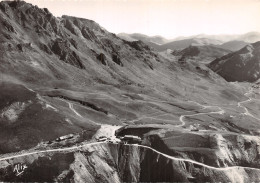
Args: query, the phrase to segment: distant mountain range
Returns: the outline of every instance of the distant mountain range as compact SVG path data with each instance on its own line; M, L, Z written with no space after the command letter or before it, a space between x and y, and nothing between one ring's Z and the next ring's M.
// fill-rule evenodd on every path
M168 49L174 50L178 49L182 49L191 46L195 46L212 45L219 45L223 43L217 40L205 38L193 38L191 39L187 39L175 41L170 42L163 45L159 45L158 47L154 48L159 51L164 51Z
M155 36L151 37L141 34L120 34L120 38L124 39L128 38L128 40L135 41L139 40L142 41L157 51L161 52L165 51L169 49L173 50L172 55L177 57L179 61L183 61L190 60L198 61L202 63L210 63L208 66L214 71L220 75L228 81L247 81L252 82L257 81L260 77L260 64L259 60L260 56L260 41L260 33L256 32L250 32L245 34L239 35L204 35L204 34L187 37L179 37L173 40L169 40L160 36Z
M164 51L168 49L173 49L171 50L179 49L183 49L188 47L192 45L193 46L213 45L220 48L227 49L232 51L236 51L242 48L249 43L260 41L260 33L256 32L250 32L245 34L239 35L207 35L203 34L186 37L178 37L174 39L167 39L163 37L159 36L153 36L151 37L146 35L140 34L128 34L124 33L118 34L119 37L128 41L135 41L139 40L144 42L151 47L158 51Z
M148 36L143 34L135 33L131 34L121 33L117 35L119 37L128 41L135 41L139 40L145 42L145 43L149 42L161 45L162 44L164 44L169 42L171 41L161 36Z
M195 38L202 38L215 39L223 42L227 42L237 40L252 43L259 41L260 41L260 33L258 32L247 32L249 33L234 35L229 34L211 35L202 34L186 37L178 37L173 40L179 40Z

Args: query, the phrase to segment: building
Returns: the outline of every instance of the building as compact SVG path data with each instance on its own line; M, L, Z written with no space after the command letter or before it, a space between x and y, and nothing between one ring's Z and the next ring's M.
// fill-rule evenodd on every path
M105 137L100 137L102 138L98 138L97 141L99 142L103 142L107 140L107 138Z
M121 141L128 143L141 143L141 138L137 136L131 135L126 135L120 139L123 140Z
M67 134L69 135L62 136L57 138L56 141L63 141L64 140L73 138L73 134Z

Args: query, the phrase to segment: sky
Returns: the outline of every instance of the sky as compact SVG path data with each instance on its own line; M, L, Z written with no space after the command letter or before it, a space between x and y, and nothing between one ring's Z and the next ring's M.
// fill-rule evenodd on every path
M252 31L256 31L260 32L260 0L24 0L27 2L34 4L41 8L46 7L56 16L69 15L93 20L109 31L115 33L141 33L152 36L156 35L160 35L168 38L172 38L180 36L188 36L200 34L242 34Z

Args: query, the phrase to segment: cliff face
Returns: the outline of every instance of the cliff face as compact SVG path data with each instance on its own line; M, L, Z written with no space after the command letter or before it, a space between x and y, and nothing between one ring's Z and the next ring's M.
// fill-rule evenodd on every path
M95 145L82 148L77 152L73 152L49 154L43 154L31 156L27 156L26 158L17 158L1 163L0 174L2 178L1 181L60 181L83 182L129 182L190 182L188 181L203 182L207 181L212 182L222 181L220 182L250 182L259 180L260 176L260 170L238 167L218 169L200 165L181 160L171 159L148 148L128 145L102 144L104 145ZM15 162L18 162L24 165L25 163L28 167L21 175L15 176L10 164Z
M240 166L259 168L259 157L260 151L259 147L260 143L260 138L255 136L232 134L217 134L213 132L210 134L204 134L188 133L180 138L172 136L163 137L163 134L157 135L150 135L146 137L146 144L163 153L182 158L186 159L190 159L212 166L217 167Z
M233 181L241 182L254 181L260 178L259 170L254 170L243 168L219 169L213 169L201 166L191 163L183 161L172 160L149 149L135 146L115 145L105 145L103 146L93 146L93 149L88 150L93 153L89 156L82 157L82 154L77 154L75 159L79 158L83 167L92 167L92 170L100 173L98 174L94 174L90 172L87 180L91 180L94 182L157 182L189 182L187 181L203 182L207 181L211 182L215 182L219 181L224 182L235 182ZM81 169L75 168L79 165L75 161L71 167L74 167L74 180L77 182L86 180L86 174ZM88 173L91 168L87 168Z

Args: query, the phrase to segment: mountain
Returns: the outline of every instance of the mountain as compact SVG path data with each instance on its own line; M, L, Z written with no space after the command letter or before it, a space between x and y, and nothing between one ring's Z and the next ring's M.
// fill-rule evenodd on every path
M132 118L136 115L127 110L122 110L117 106L111 107L113 100L109 99L103 102L93 100L93 96L84 93L101 93L116 90L115 95L129 91L142 90L153 69L162 62L157 54L153 53L148 46L140 42L131 42L123 41L114 34L110 33L91 20L84 19L67 16L56 18L46 9L42 9L22 1L2 1L0 5L0 40L1 64L0 68L1 90L0 126L1 130L0 153L6 153L34 147L42 141L48 141L70 133L80 134L86 132L86 139L91 139L102 123L122 125L122 118ZM84 113L85 118L71 110L73 106ZM120 86L125 89L116 89ZM119 101L119 106L123 105ZM97 119L99 123L94 123Z
M246 46L238 51L229 54L222 57L218 58L211 63L210 63L209 67L214 71L223 77L228 81L246 81L253 82L259 79L260 77L260 42L257 42Z
M179 60L182 61L189 59L194 60L205 63L208 63L214 60L219 57L221 57L229 53L231 53L232 52L226 49L219 48L215 46L207 45L204 46L190 46L182 50L174 50L172 54L179 57Z
M197 34L199 35L183 36L179 36L173 39L172 41L177 41L187 39L201 38L210 39L218 40L222 42L222 43L225 42L229 41L234 38L234 35L213 35L201 34Z
M224 43L220 45L217 45L218 47L229 50L233 51L237 51L244 47L248 44L250 44L244 41L239 41L235 40L233 41L229 41Z
M250 32L239 36L237 39L238 40L244 41L246 42L253 43L259 41L260 41L260 33L258 32Z
M212 45L218 45L223 43L217 40L202 38L195 38L193 39L186 39L175 41L170 42L160 46L160 47L156 49L159 51L164 51L168 49L174 50L177 49L182 49L186 48L190 46L195 46Z
M260 131L258 100L254 100L258 95L257 90L249 90L251 83L230 83L200 62L178 62L175 55L156 52L142 41L126 41L102 28L99 24L91 20L69 16L55 17L47 8L43 9L23 1L0 1L0 8L0 137L0 181L9 182L121 182L234 182L238 179L245 182L256 182L260 179L259 158Z
M164 51L168 49L174 50L177 49L183 49L191 45L197 46L206 45L211 45L209 44L218 45L223 43L217 40L204 38L196 38L186 39L176 40L174 41L168 40L160 36L155 36L151 37L141 34L136 33L134 34L129 34L121 33L117 35L124 40L130 41L139 40L150 46L150 47L155 49L157 51Z
M255 42L260 41L260 33L258 32L247 32L249 33L241 34L226 34L212 35L202 34L189 36L185 37L183 36L175 38L174 41L186 39L198 38L202 38L218 40L224 43L226 42L233 41L242 41L250 43L254 43Z
M202 34L185 37L178 37L174 39L169 40L159 36L150 37L145 35L136 33L134 34L128 34L122 33L118 34L119 37L125 40L131 41L135 41L139 40L142 41L151 47L158 51L164 51L168 49L174 50L177 49L183 49L188 47L192 45L194 46L211 45L225 49L231 50L232 51L236 51L242 48L249 43L260 41L260 33L256 32L249 32L249 33L238 35L210 35Z
M165 44L166 43L170 41L165 38L161 36L148 36L143 34L137 33L129 34L123 33L119 33L117 36L123 39L138 40L142 41L146 43L150 43L149 42L161 45L161 44Z
M2 1L0 5L0 43L1 61L0 70L1 88L0 129L5 132L0 134L0 153L7 153L35 147L41 142L49 141L70 133L75 134L87 133L85 141L91 139L101 124L113 124L122 125L126 122L137 118L158 105L163 111L162 104L151 104L148 100L154 97L164 100L171 98L175 100L182 100L187 97L198 98L197 100L213 100L210 96L202 97L198 95L192 96L195 92L191 93L195 85L200 86L200 82L211 83L212 78L217 77L215 85L211 84L214 89L219 87L219 97L222 92L221 85L226 86L226 82L213 72L206 68L196 69L201 67L194 65L180 67L179 63L170 60L151 50L149 46L140 41L129 42L123 40L101 27L95 21L68 16L55 17L46 9L42 9L22 1ZM177 88L173 87L181 82L186 83ZM195 83L192 79L195 72L197 76ZM197 92L205 91L203 88L198 87ZM126 105L120 100L126 100L130 105ZM129 95L130 100L123 98ZM140 103L136 99L145 101ZM85 140L79 137L79 141Z

